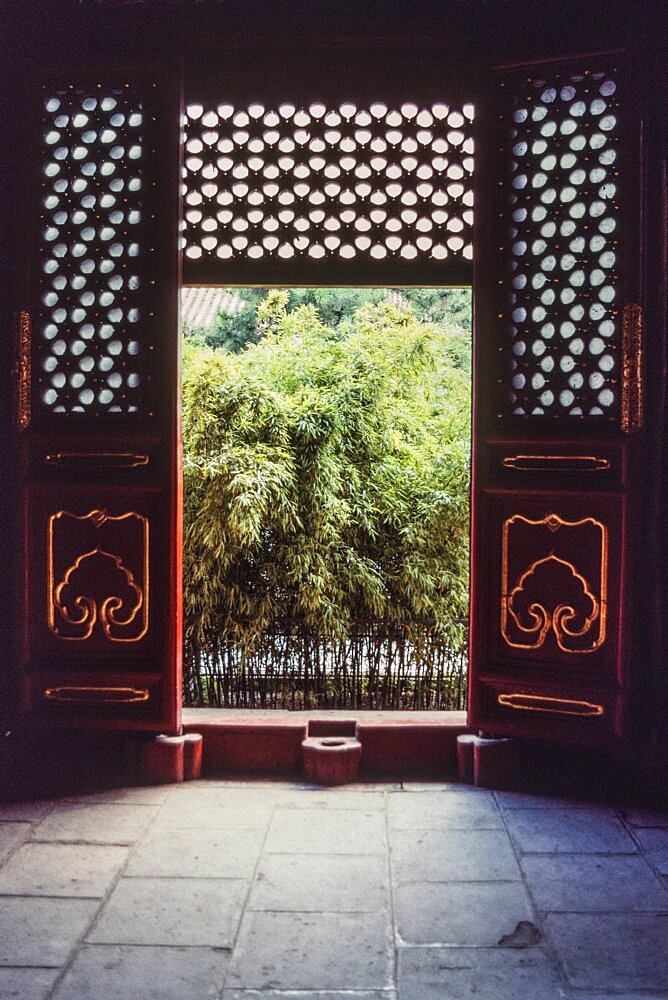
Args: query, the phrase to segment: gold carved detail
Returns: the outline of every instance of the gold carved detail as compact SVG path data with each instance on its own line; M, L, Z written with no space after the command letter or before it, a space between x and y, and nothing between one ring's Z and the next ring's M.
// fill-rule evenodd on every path
M31 320L28 311L20 311L17 315L16 321L17 325L17 358L14 370L16 401L16 421L18 429L24 431L29 427L31 416Z
M108 452L68 452L47 453L44 457L47 465L80 469L105 468L132 468L149 465L149 455L140 453Z
M498 694L497 699L498 704L504 707L518 710L538 712L548 714L587 717L603 716L606 712L602 705L579 700L534 695L519 692L504 694Z
M591 517L569 522L553 512L538 520L532 520L515 514L504 522L502 541L501 633L506 643L515 649L536 650L541 648L551 633L561 652L572 654L592 653L603 644L606 637L608 554L608 529L603 523ZM571 532L576 529L589 527L598 540L598 581L592 582L578 569L573 560L556 554L554 549L558 539L551 543L549 551L532 561L517 575L510 579L511 535L518 526L539 531L544 527L553 535Z
M502 461L503 467L523 471L570 472L598 472L610 469L610 462L607 458L585 455L552 455L519 454L511 456L505 456Z
M643 424L643 362L642 307L636 303L629 303L624 307L622 324L621 427L624 432L631 433L640 429Z
M48 627L58 638L70 641L86 641L97 631L108 641L130 643L139 641L146 635L149 625L149 523L147 518L133 511L113 517L104 510L94 509L83 516L60 510L49 518L48 530ZM69 551L72 545L72 530L63 564L58 552L58 536L65 524L80 531L93 528L92 536L102 531L104 542L87 547L72 556ZM122 555L110 550L109 542L115 541L128 551ZM135 572L127 566L128 557L139 564Z
M52 688L46 688L43 693L44 700L75 704L124 704L143 703L150 699L150 691L144 688L124 687L63 686Z

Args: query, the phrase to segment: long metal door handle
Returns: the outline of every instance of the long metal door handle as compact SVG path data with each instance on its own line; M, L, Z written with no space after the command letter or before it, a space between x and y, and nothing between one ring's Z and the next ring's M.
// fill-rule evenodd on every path
M132 468L149 465L149 455L141 453L107 452L56 452L46 454L45 460L48 465L63 468L82 469L86 470L95 468L108 469L115 469Z
M128 687L109 687L73 686L61 686L45 689L43 695L46 700L60 703L97 705L102 704L125 704L142 703L150 700L150 693L148 689Z

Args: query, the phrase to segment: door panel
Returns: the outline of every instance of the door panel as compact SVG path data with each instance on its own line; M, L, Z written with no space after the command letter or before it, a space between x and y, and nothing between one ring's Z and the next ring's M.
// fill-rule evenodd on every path
M642 318L639 253L639 120L628 78L618 57L590 57L580 61L499 71L491 91L497 97L481 111L475 291L476 346L470 722L477 730L608 745L625 738L632 682L628 668L633 636L624 610L633 606L633 585L627 557L634 538L626 513L637 489L635 460L642 445Z
M32 154L24 190L34 218L19 269L23 275L18 327L15 434L21 560L16 575L16 616L21 625L20 684L23 716L83 726L176 730L180 715L180 489L178 399L178 343L179 87L154 68L118 66L95 71L60 72L27 92L25 116Z

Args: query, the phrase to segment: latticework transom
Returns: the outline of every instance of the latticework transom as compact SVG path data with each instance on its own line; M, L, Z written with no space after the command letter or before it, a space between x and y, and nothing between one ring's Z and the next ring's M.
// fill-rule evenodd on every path
M398 261L472 259L473 188L473 105L403 103L393 108L378 102L362 108L353 103L296 105L288 102L270 107L257 103L236 107L229 103L210 108L194 104L187 107L186 123L184 250L186 261L277 260Z
M504 225L510 270L505 279L505 343L510 372L506 393L510 413L520 416L591 417L615 419L618 415L619 339L620 326L618 256L620 215L618 183L619 122L617 73L611 72L553 73L549 77L527 80L510 112L510 148L501 151L512 167L506 186Z
M140 331L147 307L147 283L143 277L148 249L142 239L145 194L142 162L145 151L145 118L142 101L131 88L70 88L44 92L42 127L42 196L38 325L35 349L37 356L34 377L38 402L53 413L131 413L140 411L145 394L145 345Z

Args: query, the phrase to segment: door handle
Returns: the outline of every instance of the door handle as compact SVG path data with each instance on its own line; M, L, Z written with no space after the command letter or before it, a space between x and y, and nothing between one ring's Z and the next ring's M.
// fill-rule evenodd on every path
M555 472L597 472L609 470L611 466L609 459L595 456L583 455L551 455L519 454L511 456L505 456L502 461L503 467L520 471Z
M149 455L141 453L99 452L56 452L46 454L45 460L48 465L64 468L87 470L94 469L118 469L133 468L148 465L150 460Z
M46 700L72 704L129 704L147 702L150 698L150 693L148 689L127 687L62 686L44 689L43 695Z

